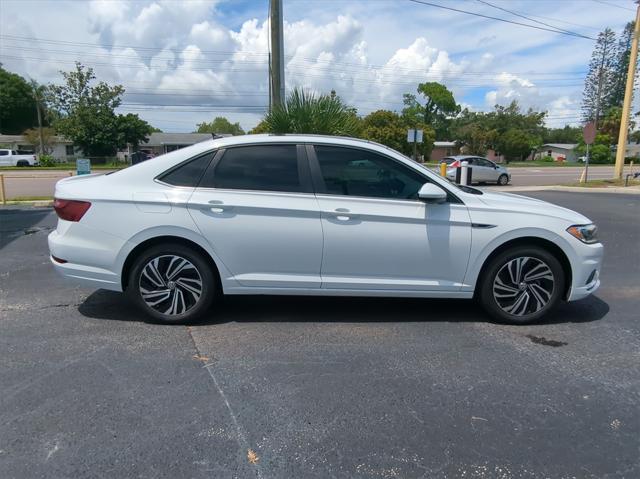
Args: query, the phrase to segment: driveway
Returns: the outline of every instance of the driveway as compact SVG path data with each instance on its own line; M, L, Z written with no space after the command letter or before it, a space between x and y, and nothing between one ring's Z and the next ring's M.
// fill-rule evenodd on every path
M58 280L47 260L46 235L56 222L49 210L0 208L0 477L145 477L244 478L337 477L341 478L550 477L638 477L640 473L640 326L638 318L640 266L639 196L541 192L527 194L576 209L598 222L606 251L601 290L589 299L561 306L544 324L521 327L492 324L472 301L285 297L238 297L226 299L215 316L194 327L149 325L116 293L78 289Z

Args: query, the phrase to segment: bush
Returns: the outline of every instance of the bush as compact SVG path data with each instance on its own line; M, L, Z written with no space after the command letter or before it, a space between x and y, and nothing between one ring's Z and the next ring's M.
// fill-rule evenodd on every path
M39 156L39 166L50 167L52 167L56 165L56 161L52 155L44 154Z
M540 161L544 162L548 162L553 163L555 161L553 157L551 156L545 156L547 155L540 157Z

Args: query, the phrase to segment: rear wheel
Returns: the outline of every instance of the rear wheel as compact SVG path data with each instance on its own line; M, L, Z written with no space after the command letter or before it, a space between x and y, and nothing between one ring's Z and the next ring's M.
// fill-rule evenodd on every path
M479 298L486 311L499 321L515 324L526 324L537 320L554 308L560 300L565 287L565 276L562 266L556 257L542 248L535 246L522 246L509 249L501 253L493 259L480 280Z
M16 165L18 167L26 167L30 166L29 162L25 160L19 160Z
M497 182L499 185L507 185L509 181L509 179L507 174L501 174L498 179Z
M213 303L216 293L216 277L208 261L198 252L179 243L153 246L136 259L131 269L126 293L132 301L154 321L167 324L180 324L190 322L202 316Z

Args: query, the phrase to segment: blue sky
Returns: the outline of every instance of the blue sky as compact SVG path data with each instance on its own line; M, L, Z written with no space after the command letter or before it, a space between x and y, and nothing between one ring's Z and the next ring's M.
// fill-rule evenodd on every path
M474 110L488 110L496 103L505 104L516 98L523 106L549 111L549 125L577 123L584 78L594 41L520 26L402 0L284 0L286 71L287 87L300 86L324 93L334 89L363 115L378 109L401 110L403 92L413 92L420 81L440 81L452 89L458 102ZM192 131L197 123L221 115L250 128L258 122L267 103L267 26L268 0L118 0L78 1L0 0L3 27L0 36L0 61L8 69L43 82L58 82L60 69L71 69L76 59L94 68L100 79L124 85L127 91L122 110L136 113L164 131ZM535 20L593 38L607 25L618 32L634 17L634 2L623 0L488 0L429 0L441 5L544 27Z

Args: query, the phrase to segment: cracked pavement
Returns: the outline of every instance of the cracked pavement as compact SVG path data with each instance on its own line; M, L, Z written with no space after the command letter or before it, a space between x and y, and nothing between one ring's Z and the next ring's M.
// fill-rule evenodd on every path
M542 192L527 194L581 211L599 224L606 255L600 292L584 301L562 305L545 323L522 327L491 324L472 301L355 298L227 297L210 319L191 327L144 324L137 312L117 293L79 289L58 279L49 264L45 238L56 219L49 209L0 209L0 477L101 477L286 478L290 477L383 478L501 477L505 478L632 477L640 476L640 328L637 309L640 297L639 196Z

